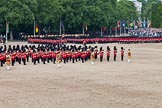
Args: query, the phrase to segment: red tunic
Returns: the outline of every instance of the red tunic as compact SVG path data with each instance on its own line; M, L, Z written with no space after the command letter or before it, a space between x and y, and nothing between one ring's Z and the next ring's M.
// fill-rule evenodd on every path
M24 53L21 54L22 59L26 59L27 57L28 56Z
M42 56L43 59L46 59L47 57L45 53L43 53Z
M100 57L103 57L104 52L102 50L100 53Z
M65 59L67 58L67 54L65 53L62 55L64 60Z
M0 55L0 61L1 61L5 60L5 56L1 54Z
M52 52L51 54L52 58L56 58L56 56L55 52Z
M124 53L124 50L121 50L121 54L123 57Z
M16 57L18 57L18 59L21 59L21 54L22 53L18 52L16 53Z
M74 54L72 54L72 58L76 58L76 55Z
M33 53L32 57L35 61L37 58L37 54L35 53Z
M12 54L11 57L12 60L15 60L16 58L16 54Z
M69 57L73 56L72 55L69 51L68 56Z
M85 53L81 54L81 58L83 59L87 56L84 54Z
M107 51L107 55L109 58L110 54L110 51Z
M118 55L117 54L117 50L114 50L114 56Z

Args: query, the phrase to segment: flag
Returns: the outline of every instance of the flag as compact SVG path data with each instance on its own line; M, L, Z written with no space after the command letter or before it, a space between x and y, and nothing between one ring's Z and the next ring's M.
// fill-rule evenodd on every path
M120 21L117 22L117 27L120 28Z
M86 32L88 29L87 24L84 25Z
M150 28L151 28L151 21L148 20L148 24L147 27Z
M146 28L146 23L147 23L145 19L143 22L143 27Z
M122 21L122 27L125 27L125 21Z
M129 26L132 28L133 26L133 22L130 22Z
M128 21L126 21L125 26L127 29L128 27Z
M134 28L134 21L131 21L129 24L129 25L133 30Z
M138 24L138 28L142 27L141 26L141 22L139 20L137 26Z
M140 17L139 18L138 24L139 28L142 28L143 24L142 25L142 21Z
M35 28L37 34L39 31L38 25L36 25L36 30Z
M117 28L116 31L117 29L117 34L120 34L121 30L121 24L120 20L118 21L117 22Z
M137 29L138 27L138 21L134 21L134 28Z

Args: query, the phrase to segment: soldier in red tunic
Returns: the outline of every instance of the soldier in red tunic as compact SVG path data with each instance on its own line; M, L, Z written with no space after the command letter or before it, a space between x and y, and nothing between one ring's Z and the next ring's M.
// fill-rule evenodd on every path
M3 53L2 55L3 51L0 55L0 57L1 67L3 67L3 64L6 62L4 62L6 57L5 56Z
M125 48L121 47L121 61L125 60L124 59L124 49Z
M67 58L67 56L66 52L63 52L62 56L63 58L64 63L66 63L67 59L66 61Z
M27 45L25 46L26 50L27 62L29 62L29 58L30 54L29 47Z
M85 56L86 56L84 52L82 52L81 56L82 62L83 64L85 60Z
M117 53L117 49L115 45L114 47L114 61L116 61Z
M72 53L72 63L76 63L75 62L76 55L74 51Z
M104 61L103 60L103 57L104 53L102 47L100 49L100 62Z
M46 54L47 59L46 57L48 64L50 60L50 53L48 48Z
M25 51L24 49L21 55L22 60L24 65L26 65L26 62L27 56L25 52Z
M79 49L78 54L78 58L80 62L81 60L81 49Z
M41 56L41 52L39 48L37 54L37 60L39 64L40 62Z
M37 53L34 49L33 51L32 57L34 64L35 65L36 65L37 55Z
M88 50L86 52L87 56L88 61L90 59L90 55L91 55L90 49L86 49Z
M107 48L107 61L110 61L110 51L111 51L108 45Z
M45 50L44 51L42 54L42 55L43 64L47 64L44 62L46 62L46 58L47 58Z
M20 65L21 63L21 54L20 50L17 50L16 55L16 63L17 61Z

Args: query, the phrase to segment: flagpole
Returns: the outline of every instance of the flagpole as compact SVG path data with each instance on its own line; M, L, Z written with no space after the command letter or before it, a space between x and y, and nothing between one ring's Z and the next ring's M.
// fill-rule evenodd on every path
M121 20L119 24L120 30L120 37L121 35L122 28L120 27L122 27L121 24Z
M82 34L84 35L85 34L84 27L84 23L83 26L82 31L83 29Z
M7 42L7 20L6 23L6 38L5 36L6 40L6 44Z
M9 24L7 20L6 23L6 38L5 36L6 40L6 44L8 41L8 36L7 35L9 31Z
M101 28L101 38L103 36L102 27Z
M115 27L115 38L117 35L117 27Z
M34 19L34 38L35 36L35 30L36 32L35 28L36 30L35 24L36 24L35 20L35 16Z
M110 37L111 35L111 24L110 26Z
M61 27L61 17L60 19L60 37L62 32Z

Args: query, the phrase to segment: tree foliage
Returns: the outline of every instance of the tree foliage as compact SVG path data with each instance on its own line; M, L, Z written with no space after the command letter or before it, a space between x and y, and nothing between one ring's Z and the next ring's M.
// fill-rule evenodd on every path
M35 19L39 27L40 34L42 34L42 30L45 29L50 33L59 33L59 28L60 20L61 20L63 24L65 29L65 33L82 33L82 28L85 24L89 27L87 32L100 31L100 27L105 27L116 26L116 22L119 20L132 20L136 19L138 15L137 14L136 9L133 3L127 0L122 0L118 2L117 0L6 0L0 0L0 23L3 24L3 28L5 28L5 23L7 20L10 24L10 29L14 28L15 29L14 34L16 34L16 37L19 32L25 32L31 34L33 33L33 20ZM4 33L4 30L0 32Z
M152 13L152 6L155 4L157 4L161 2L158 0L146 0L148 1L144 0L138 0L138 1L142 2L142 15L141 15L143 19L147 19L145 18L150 19L151 19Z
M152 7L152 14L151 18L152 22L152 27L157 28L162 28L162 4L154 4Z

